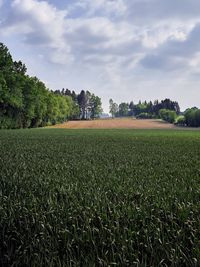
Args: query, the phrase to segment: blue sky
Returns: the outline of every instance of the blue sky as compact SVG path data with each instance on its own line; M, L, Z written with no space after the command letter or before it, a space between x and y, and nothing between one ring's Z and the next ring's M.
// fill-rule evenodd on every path
M21 60L27 65L28 73L41 79L52 90L66 88L77 90L89 90L102 97L104 110L108 112L108 102L111 97L118 103L131 101L163 99L167 97L176 100L180 103L182 110L191 106L200 106L200 0L80 0L71 0L61 1L51 0L47 1L31 0L0 0L0 41L6 44L10 50L15 60Z

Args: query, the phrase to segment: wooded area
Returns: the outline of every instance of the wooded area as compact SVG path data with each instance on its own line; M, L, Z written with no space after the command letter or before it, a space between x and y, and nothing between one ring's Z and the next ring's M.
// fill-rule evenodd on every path
M25 128L40 127L48 125L53 125L57 123L61 123L70 119L93 119L98 117L102 111L101 106L101 99L88 91L81 90L80 94L72 93L68 90L56 91L51 91L36 77L31 77L26 74L27 68L21 61L13 61L12 57L8 49L4 44L0 43L0 128Z
M183 112L180 111L180 107L178 103L169 99L165 99L160 101L156 100L153 103L152 101L148 102L146 101L142 102L140 101L135 105L132 100L130 103L121 102L119 105L110 98L109 103L110 112L113 118L116 117L124 117L133 116L139 119L162 119L170 123L173 123L180 126L199 127L200 125L200 110L196 107L191 108L187 109Z

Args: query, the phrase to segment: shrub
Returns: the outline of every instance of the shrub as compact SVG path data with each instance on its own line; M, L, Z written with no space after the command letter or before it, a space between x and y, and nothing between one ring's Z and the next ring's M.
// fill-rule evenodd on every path
M0 129L15 129L20 127L21 125L21 121L20 121L18 117L18 119L9 117L7 116L4 116L0 117Z
M152 114L146 113L141 113L135 117L138 119L151 119L152 118Z
M161 109L159 112L160 118L164 120L165 121L169 122L170 123L174 123L176 119L177 115L175 111L165 109Z
M186 121L185 116L181 115L182 116L178 116L175 122L175 124L181 126L185 126L186 125Z
M188 109L185 113L185 117L186 125L192 127L200 127L200 109L194 108L190 109Z

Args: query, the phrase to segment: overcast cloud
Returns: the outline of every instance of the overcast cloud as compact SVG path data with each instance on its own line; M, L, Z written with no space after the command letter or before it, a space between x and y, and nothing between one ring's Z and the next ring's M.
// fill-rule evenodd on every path
M194 0L99 0L71 0L61 1L51 0L47 1L31 0L0 0L0 41L5 43L9 48L15 60L21 59L27 64L29 74L37 76L46 83L50 89L59 89L66 88L78 90L85 89L91 90L102 98L104 110L108 112L108 99L113 98L116 102L160 99L167 97L179 101L182 109L191 106L200 106L200 0Z

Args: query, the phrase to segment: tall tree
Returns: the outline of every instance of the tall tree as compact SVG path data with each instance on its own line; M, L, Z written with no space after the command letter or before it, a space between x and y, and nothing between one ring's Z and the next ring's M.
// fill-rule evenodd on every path
M78 96L77 99L80 109L80 118L84 120L85 118L86 120L86 115L87 99L86 93L83 89Z
M129 105L129 110L130 112L129 111L130 116L134 116L134 104L132 100Z
M116 115L118 111L118 107L117 103L113 103L115 102L111 99L109 101L109 110L111 111L109 111L112 116L113 119Z
M89 108L90 112L90 116L92 119L97 118L99 118L101 113L103 112L102 105L102 103L100 97L96 96L93 94L92 93L90 100Z
M120 102L119 108L119 112L118 110L119 116L123 117L128 116L129 110L129 104L127 103L122 102L121 104Z

